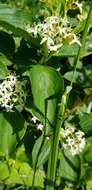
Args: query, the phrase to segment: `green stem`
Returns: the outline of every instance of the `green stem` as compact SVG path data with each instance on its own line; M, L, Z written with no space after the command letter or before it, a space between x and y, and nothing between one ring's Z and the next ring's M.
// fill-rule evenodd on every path
M72 78L71 85L72 87L73 82L77 67L78 67L79 61L85 48L85 44L88 30L92 17L92 0L91 3L89 11L85 25L84 30L82 36L81 42L81 46L80 47L76 58L74 62L74 69Z
M60 129L63 122L63 119L62 120L60 119L62 114L62 118L64 118L64 115L65 111L63 108L63 114L61 111L61 106L59 106L58 116L57 121L56 127L54 133L53 131L52 143L50 155L48 163L48 169L47 178L48 182L47 180L47 185L46 190L54 190L55 172L56 174L56 166L58 154L58 147L59 139Z
M63 102L62 103L63 99L62 97L61 104L61 105L59 109L59 116L61 119L61 121L58 117L57 122L57 124L54 132L53 133L52 144L51 151L48 163L48 167L47 178L48 182L47 183L46 190L54 190L54 185L56 169L57 158L58 156L58 151L59 137L60 129L64 120L64 116L66 108L69 95L70 91L69 93L66 92L68 91L66 91L63 96L64 96L66 100L67 101ZM74 63L75 63L72 80L70 86L71 88L73 83L73 82L76 71L76 69L79 63L79 61L83 52L85 47L85 43L87 35L88 29L90 23L92 12L92 6L91 4L90 8L86 22L84 30L81 41L81 45L82 44L79 49L78 54L76 58Z

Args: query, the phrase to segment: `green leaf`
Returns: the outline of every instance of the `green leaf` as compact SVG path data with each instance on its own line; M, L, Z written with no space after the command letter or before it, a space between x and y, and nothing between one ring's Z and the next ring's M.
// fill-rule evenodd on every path
M49 126L51 127L55 126L55 122L56 116L57 105L61 97L62 92L63 88L63 80L61 76L55 69L48 66L36 65L35 66L34 65L30 71L30 76L32 88L33 101L34 107L32 110L32 111L39 119L42 123L44 123L44 119L47 115L47 121Z
M70 44L72 45L68 44L64 45L54 54L52 55L55 56L68 57L75 57L76 56L78 52L79 46L78 44L74 43L75 44Z
M33 170L28 163L24 162L21 162L17 160L10 160L12 159L8 160L10 167L9 166L10 174L8 178L8 179L5 180L5 183L9 185L22 184L28 187L28 186L32 186L33 174L34 174ZM40 170L37 170L36 173L35 185L37 188L37 186L41 188L45 187L44 186L44 172Z
M16 168L15 169L13 165L12 167L8 168L10 169L10 174L7 180L5 181L7 185L10 184L10 185L15 184L23 184L24 183Z
M73 71L68 71L70 72L66 72L64 75L64 78L69 81L72 81L73 78L73 82L76 83L77 82L78 83L82 83L84 81L84 77L82 73L81 72L77 72L77 70L74 74L74 80L73 77Z
M87 181L92 180L92 167L88 166L86 170L86 176L85 176Z
M5 163L1 161L0 162L0 181L3 180L5 180L8 176L9 178L9 169L6 163Z
M86 139L87 145L88 143L87 149L84 153L84 160L91 165L92 163L92 136Z
M51 146L50 140L46 139L45 140L40 153L39 154L37 165L37 169L38 168L42 165L47 161ZM42 144L43 137L42 136L38 138L33 148L32 155L32 159L33 167L35 167L36 160L38 155L39 150Z
M37 167L39 167L44 164L47 160L50 152L51 146L51 141L48 139L46 139L43 146L38 159Z
M34 168L35 166L38 155L38 153L42 144L43 138L43 136L40 136L37 140L33 148L32 155L32 162Z
M92 188L92 180L89 180L87 183L86 190L91 190Z
M16 157L16 159L22 162L26 162L30 163L30 160L28 156L27 155L24 144L21 145L21 146L17 148Z
M24 29L24 25L28 24L27 23L31 24L30 23L32 19L31 13L30 15L28 12L14 8L12 8L9 6L4 4L0 4L0 25L4 28L8 30L13 32L14 34L18 36L22 36L30 38L30 36Z
M62 179L64 179L66 183L66 184L70 185L69 184L72 186L77 184L79 180L80 176L80 160L78 155L72 156L69 150L64 150L61 154L60 165L61 171L61 175Z
M80 117L80 122L79 123L81 128L87 136L91 136L92 134L92 113L89 114L85 113L81 116Z
M28 186L32 186L33 172L32 168L26 163L22 163L20 169L19 170L19 174L24 182L24 184ZM40 171L36 171L35 182L35 186L38 187L36 186L40 187L44 187L44 183L43 185L44 181L44 176L43 172L39 170Z
M77 34L83 31L84 29L86 20L81 20L83 21L79 21L74 29L74 32Z
M13 151L14 151L17 144L23 137L25 133L26 129L26 124L24 119L20 113L16 110L15 112L4 112L0 113L0 155L3 156L8 155Z
M2 62L0 60L0 79L4 79L8 74L8 70L6 65Z

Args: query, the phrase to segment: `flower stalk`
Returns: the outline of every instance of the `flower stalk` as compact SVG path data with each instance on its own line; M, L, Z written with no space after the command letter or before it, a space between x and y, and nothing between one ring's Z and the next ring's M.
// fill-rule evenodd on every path
M72 86L73 82L77 67L79 63L79 61L81 57L85 47L85 43L90 23L92 14L92 0L91 3L90 8L85 25L84 31L82 36L81 43L82 44L79 48L79 50L76 58L75 59L74 64L74 68L72 80L70 85L70 89L71 90L67 91L67 88L63 96L62 95L61 104L59 107L57 123L55 130L53 133L52 143L51 152L49 158L48 165L47 180L48 180L46 190L54 190L55 175L56 171L56 167L58 155L58 149L59 139L60 129L62 125L64 120L64 116L66 108L69 95L72 88ZM61 121L60 119L61 117Z

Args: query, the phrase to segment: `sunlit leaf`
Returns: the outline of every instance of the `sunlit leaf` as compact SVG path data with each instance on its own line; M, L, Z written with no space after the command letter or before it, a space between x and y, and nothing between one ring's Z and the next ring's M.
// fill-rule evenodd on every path
M3 180L5 180L8 176L9 178L9 169L7 164L1 161L0 162L0 181Z
M33 111L36 116L38 117L41 122L44 122L45 118L46 117L47 117L47 121L49 126L51 127L56 124L55 123L56 115L57 105L61 97L63 89L63 80L60 74L53 68L47 66L37 65L35 67L34 65L30 71L30 76L32 88L33 102L34 107L32 111Z
M25 133L26 129L26 124L24 119L21 114L17 111L13 112L4 112L0 113L0 155L3 156L8 155L13 151L14 151L17 144L23 137Z

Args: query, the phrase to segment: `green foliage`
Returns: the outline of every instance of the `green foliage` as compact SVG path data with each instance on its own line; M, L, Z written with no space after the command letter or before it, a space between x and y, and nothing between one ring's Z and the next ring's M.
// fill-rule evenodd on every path
M80 159L78 155L72 156L69 151L70 150L65 150L65 151L61 153L60 158L60 168L61 174L60 174L62 179L63 179L68 185L73 186L77 184L78 184L80 176L80 171L81 173L80 168Z
M91 65L92 53L92 2L83 0L79 1L71 0L64 1L48 0L19 0L0 0L0 190L25 190L29 189L36 190L55 190L53 189L62 190L91 190L92 186L92 63ZM67 129L68 126L71 131L73 126L77 135L80 135L79 129L83 132L86 144L83 150L76 155L72 155L71 151L64 147L64 143L70 143L69 147L73 147L73 141L69 142L73 137L74 133L67 134L67 138L63 140L61 128ZM13 102L11 101L12 97L12 91L13 93ZM38 126L43 125L42 129ZM11 82L11 86L9 86L9 82ZM15 91L19 91L16 95ZM5 109L9 107L12 109ZM81 142L74 142L77 144ZM69 134L71 138L69 140Z
M41 115L45 118L46 116L47 120L47 121L50 127L53 127L55 124L55 118L57 107L57 102L58 104L60 97L61 92L62 94L63 88L63 80L62 78L57 71L50 67L38 65L37 66L33 66L31 70L30 71L30 75L32 88L33 102L34 106L33 111L33 113L35 113L41 122L41 116ZM42 121L43 123L45 119ZM47 107L47 111L46 109ZM36 110L38 111L35 111Z
M81 129L86 133L84 134L91 136L92 134L92 113L88 114L86 113L82 116L80 116L80 125Z
M25 31L24 27L25 29L26 24L30 23L32 19L32 17L28 12L21 10L15 9L17 8L11 8L10 6L3 4L5 5L1 4L0 5L0 23L1 27L5 29L6 30L12 31L15 34L13 35L25 37L29 39L30 39L30 35L27 35L29 34ZM7 49L9 49L8 47Z
M0 175L1 173L0 177L0 181L3 180L7 179L9 176L9 171L8 167L6 163L0 161Z
M49 156L51 146L49 145L51 144L49 140L47 139L46 139L43 146L39 156L38 158L37 167L38 168L46 162L48 158L48 154ZM33 166L35 166L36 161L38 154L40 148L42 143L43 137L42 136L38 138L33 148L32 155L33 162Z
M15 112L8 113L4 112L0 113L0 156L9 156L10 153L15 150L17 144L23 137L25 133L26 129L26 123L24 119L20 113L16 110L15 111ZM15 121L16 118L16 123Z

